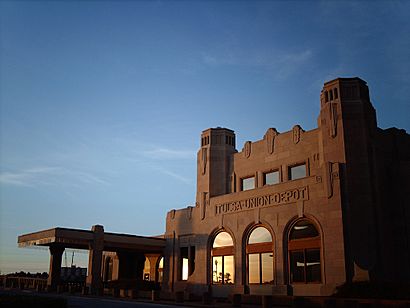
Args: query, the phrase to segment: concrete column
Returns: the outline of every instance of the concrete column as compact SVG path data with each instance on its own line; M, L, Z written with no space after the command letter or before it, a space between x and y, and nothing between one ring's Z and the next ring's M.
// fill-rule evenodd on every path
M159 255L147 255L145 256L149 259L150 265L150 280L152 281L156 281L156 267L159 257Z
M49 248L50 254L50 263L49 274L47 282L47 286L50 291L55 291L60 282L61 271L61 267L62 255L64 251L64 247L59 246L55 245L51 245Z
M90 289L90 293L96 295L100 295L103 287L102 278L102 265L103 257L102 255L104 247L104 227L100 225L96 225L91 228L94 234L94 239L90 246L89 251L88 273L86 281L87 285Z

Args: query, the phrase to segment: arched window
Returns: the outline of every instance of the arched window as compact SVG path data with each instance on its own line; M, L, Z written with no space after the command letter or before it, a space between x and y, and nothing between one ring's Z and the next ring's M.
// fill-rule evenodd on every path
M163 279L163 266L164 258L162 257L161 256L157 264L157 281L158 283L162 283Z
M313 223L306 219L302 219L294 223L289 232L288 238L289 272L289 278L291 283L321 283L321 244L320 235L317 229Z
M234 284L234 249L233 242L232 238L229 233L225 232L221 232L216 235L213 243L211 255L212 265L212 280L213 284Z
M267 229L263 227L256 227L250 234L248 239L246 248L248 265L248 278L249 284L266 284L273 283L273 246L271 233Z

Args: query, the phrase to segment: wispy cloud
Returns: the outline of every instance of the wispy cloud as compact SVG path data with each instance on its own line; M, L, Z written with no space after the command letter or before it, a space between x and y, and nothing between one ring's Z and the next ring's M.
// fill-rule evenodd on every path
M143 150L142 153L145 156L152 159L168 160L177 159L190 159L195 157L195 151L189 150L179 150L160 147L155 148L147 150Z
M202 53L201 57L204 64L211 67L228 66L242 66L255 67L273 72L276 78L281 79L286 78L297 71L299 67L310 60L313 55L312 49L304 49L297 51L289 52L274 50L254 50L247 53L231 51L224 53Z
M173 178L185 183L186 184L190 184L188 185L194 186L194 184L193 180L183 176L179 174L162 167L157 165L150 165L151 168L160 172Z
M70 170L66 168L58 167L40 166L42 167L37 167L13 171L0 172L0 183L10 185L33 187L44 185L53 186L63 185L78 186L74 183L109 185L109 182L93 174L87 172L75 170Z

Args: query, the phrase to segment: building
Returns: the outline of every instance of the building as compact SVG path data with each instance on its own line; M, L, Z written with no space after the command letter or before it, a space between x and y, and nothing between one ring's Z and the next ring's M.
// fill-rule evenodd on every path
M316 129L305 131L297 124L288 132L281 133L270 127L260 141L246 142L239 153L235 148L235 133L226 128L213 128L203 131L197 158L197 185L196 206L180 210L172 210L167 215L165 263L165 280L170 290L190 289L199 293L211 288L212 294L221 295L229 293L319 295L334 293L335 287L349 281L366 280L407 282L410 272L410 206L407 195L410 191L410 137L405 131L394 128L384 130L377 127L376 113L371 103L367 83L358 78L340 78L325 83L320 96L321 108Z
M270 127L261 140L245 143L241 151L237 151L234 131L224 128L211 128L202 132L197 159L197 190L195 206L168 212L163 242L145 239L154 245L151 251L144 252L141 239L135 239L135 248L139 253L135 266L122 267L119 249L110 251L105 243L101 246L99 266L93 273L101 273L99 280L118 280L126 276L126 271L135 271L137 278L162 282L162 291L172 293L183 291L198 294L209 292L214 296L225 296L232 293L259 294L330 295L337 286L352 281L407 282L410 272L410 208L407 195L410 191L410 135L403 130L392 128L384 130L377 127L376 113L371 103L366 82L358 78L338 78L324 84L320 97L321 108L316 129L306 131L297 124L289 131L281 133ZM22 244L32 243L27 235ZM95 254L90 254L90 264L94 263Z

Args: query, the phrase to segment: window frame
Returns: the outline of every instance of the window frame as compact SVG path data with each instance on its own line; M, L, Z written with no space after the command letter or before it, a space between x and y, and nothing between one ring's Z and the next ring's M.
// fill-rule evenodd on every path
M287 165L287 179L288 181L292 181L301 179L305 178L309 176L309 172L308 163L305 159L305 161L300 161L300 162ZM298 178L294 179L291 178L291 169L295 167L301 166L304 165L305 167L305 176L303 177Z
M289 284L321 284L323 281L323 267L322 244L322 237L320 229L316 223L312 220L308 218L304 217L296 220L291 224L288 230L287 235L287 241L286 245L287 253L287 260L288 280ZM317 281L307 281L307 260L306 256L308 250L319 250L320 266L320 279ZM296 224L301 221L307 221L313 225L318 233L318 236L291 240L290 237L292 231ZM304 261L303 272L304 281L293 281L291 276L292 272L291 267L291 252L302 252Z
M253 175L245 176L240 178L240 191L247 191L252 190L256 188L256 176L254 173ZM253 188L251 188L244 190L243 187L244 187L243 182L244 180L251 179L252 177L254 182L253 184Z
M251 228L247 235L246 240L246 246L245 251L246 259L245 257L246 263L246 278L248 285L273 285L275 282L275 269L274 246L274 238L271 231L267 227L263 225L256 225ZM268 283L263 283L263 268L262 255L268 253L272 254L272 281ZM250 238L252 234L257 228L264 228L270 234L271 238L271 242L249 243ZM250 273L250 265L249 256L252 255L257 255L259 261L258 265L259 277L259 283L251 282L249 281Z
M262 174L263 180L262 178L263 186L265 186L276 185L282 183L282 173L280 169L281 168L273 168L275 169L270 169L266 171L263 171ZM271 184L267 184L266 181L266 175L274 172L278 172L278 183Z
M210 247L210 276L210 280L211 284L216 286L221 285L234 285L236 277L235 276L235 253L234 238L231 233L223 229L215 233L212 239ZM233 257L233 279L231 283L225 283L225 257ZM232 241L232 246L213 247L216 239L218 235L224 232L228 234ZM220 283L214 281L214 270L213 266L215 257L221 257L222 261L222 271L221 269L222 276L222 280ZM218 275L217 271L215 274Z

